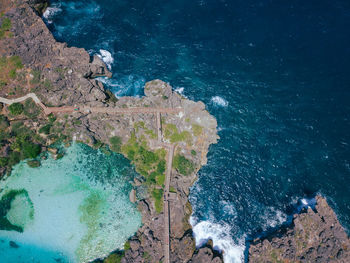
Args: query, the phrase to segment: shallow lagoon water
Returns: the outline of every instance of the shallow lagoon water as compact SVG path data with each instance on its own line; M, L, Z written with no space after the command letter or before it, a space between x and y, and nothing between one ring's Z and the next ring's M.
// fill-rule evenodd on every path
M141 223L141 216L134 204L129 201L130 183L136 173L128 161L121 155L112 153L108 155L82 144L75 143L70 147L66 149L66 153L62 159L56 160L49 158L43 161L41 166L37 168L30 168L24 161L14 167L12 174L4 181L0 182L1 191L0 200L9 193L17 193L10 203L11 206L5 217L11 224L22 229L4 230L4 226L0 224L0 262L5 263L15 262L19 263L32 262L69 262L80 263L103 257L115 250L122 249L126 240L137 231Z

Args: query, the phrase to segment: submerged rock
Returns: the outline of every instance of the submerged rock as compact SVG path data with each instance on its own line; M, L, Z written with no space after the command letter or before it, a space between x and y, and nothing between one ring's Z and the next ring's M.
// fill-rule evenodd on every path
M325 198L318 196L316 198L317 203L315 212L310 208L304 213L295 215L293 221L293 225L283 233L279 231L264 239L258 239L254 241L249 250L249 262L330 262L350 262L350 241L344 229L340 224L334 212L329 206Z

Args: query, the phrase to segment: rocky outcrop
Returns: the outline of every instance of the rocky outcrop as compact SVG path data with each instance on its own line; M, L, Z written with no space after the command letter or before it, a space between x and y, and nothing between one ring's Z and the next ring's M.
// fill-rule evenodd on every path
M251 245L249 251L249 263L258 262L260 263L267 262L339 262L343 263L350 262L350 241L344 229L340 224L334 212L329 206L323 197L317 195L316 199L317 203L315 211L308 207L307 212L295 215L293 221L293 225L284 232L279 231L264 239L255 240Z
M25 65L32 69L31 91L36 92L46 104L58 106L65 105L73 105L77 103L84 103L92 101L103 101L109 97L103 88L102 83L96 82L93 78L99 76L112 76L101 59L96 56L91 57L88 52L81 48L69 47L64 43L58 43L54 38L43 21L36 13L35 8L46 3L44 0L27 0L32 6L25 3L14 5L6 12L5 16L11 20L12 28L11 27L12 36L2 40L0 48L0 56L11 56L16 55L20 57ZM44 83L38 87L39 82Z

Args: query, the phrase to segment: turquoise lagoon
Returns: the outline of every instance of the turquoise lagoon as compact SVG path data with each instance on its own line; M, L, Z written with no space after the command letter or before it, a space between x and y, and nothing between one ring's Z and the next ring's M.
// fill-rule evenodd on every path
M141 216L135 205L130 202L128 195L132 187L130 183L136 174L129 161L122 156L114 153L106 154L99 150L95 150L83 144L74 143L71 147L65 149L66 153L62 159L55 160L50 157L42 161L42 165L37 168L30 168L24 161L14 167L11 176L0 182L0 263L19 262L70 262L75 263L88 262L97 258L101 258L118 249L122 249L125 242L141 226Z

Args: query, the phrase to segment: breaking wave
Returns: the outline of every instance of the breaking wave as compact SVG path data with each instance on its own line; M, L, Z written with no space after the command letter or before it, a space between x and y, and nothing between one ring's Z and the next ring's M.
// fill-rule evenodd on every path
M112 55L109 51L102 49L99 50L100 54L97 54L98 58L99 56L107 66L110 71L112 68L112 64L114 63L114 59Z
M230 237L231 229L228 224L221 224L213 223L209 221L204 221L196 222L197 220L191 215L190 222L193 228L193 231L196 242L196 246L200 247L206 243L210 238L213 242L213 245L215 250L223 251L223 254L225 263L238 263L243 262L244 258L244 251L245 247L243 238L237 243Z
M53 7L48 7L43 14L43 17L45 21L49 24L51 24L53 22L52 18L57 14L61 12L63 10L58 6L51 6Z
M118 97L127 96L136 96L138 97L143 95L143 88L146 82L144 78L136 75L132 75L120 76L117 75L110 79L105 77L96 78L100 81Z
M215 96L211 98L211 102L215 105L223 107L227 107L228 105L228 101L223 98L219 96Z

